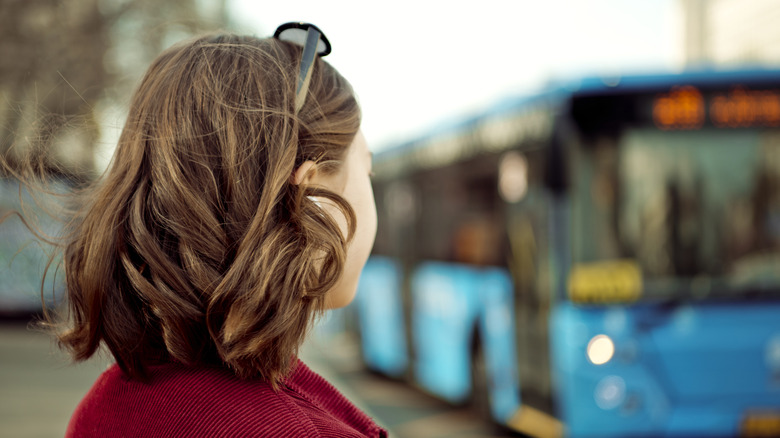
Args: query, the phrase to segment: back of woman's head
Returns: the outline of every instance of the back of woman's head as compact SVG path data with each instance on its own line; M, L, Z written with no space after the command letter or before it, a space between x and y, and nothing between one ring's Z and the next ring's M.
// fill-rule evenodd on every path
M315 187L293 184L290 177L303 161L316 161L323 172L337 172L340 161L360 127L360 111L350 86L332 67L317 58L305 103L296 114L294 104L301 47L277 40L217 34L189 41L165 51L150 67L132 101L129 116L110 167L90 193L78 218L73 222L64 254L71 323L60 339L80 360L90 357L103 341L126 372L141 379L146 375L146 366L159 360L176 360L186 364L226 363L241 377L259 376L276 383L288 369L314 315L323 309L324 294L334 285L343 269L347 240L331 217L323 214L309 196L328 197L343 211L353 231L355 218L349 204L337 194Z

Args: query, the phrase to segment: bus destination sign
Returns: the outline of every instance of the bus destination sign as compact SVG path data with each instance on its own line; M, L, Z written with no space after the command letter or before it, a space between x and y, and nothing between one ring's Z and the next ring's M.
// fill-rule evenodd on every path
M693 130L701 128L708 122L719 128L739 128L776 127L780 126L780 90L752 90L742 87L736 87L728 91L703 94L698 88L688 85L674 87L667 93L662 93L655 96L652 103L652 115L655 126L663 130Z

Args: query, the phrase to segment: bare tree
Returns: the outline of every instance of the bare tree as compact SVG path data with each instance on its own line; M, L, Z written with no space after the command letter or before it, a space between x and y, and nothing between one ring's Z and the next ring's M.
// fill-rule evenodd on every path
M91 178L95 172L94 153L99 133L99 103L107 101L126 102L129 92L153 57L174 41L205 30L227 26L226 0L0 0L0 152L11 165L31 155L44 157L49 168L73 176Z

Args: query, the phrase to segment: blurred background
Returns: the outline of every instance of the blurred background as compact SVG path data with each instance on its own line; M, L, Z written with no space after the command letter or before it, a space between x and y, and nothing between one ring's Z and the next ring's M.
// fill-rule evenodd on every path
M25 204L26 212L45 232L57 234L57 194L97 178L108 164L124 121L131 92L154 57L171 44L192 35L220 29L265 36L286 20L317 23L334 47L327 59L353 83L364 112L363 130L375 155L375 191L380 220L376 244L353 305L327 315L302 353L310 364L399 437L564 436L780 436L780 26L780 5L770 0L661 0L650 2L552 0L545 2L488 0L463 6L443 1L398 1L381 5L352 1L286 3L242 0L0 0L0 153L12 167L30 156L41 157L53 194ZM72 366L46 335L27 327L45 302L62 302L62 280L51 274L40 284L49 248L35 240L16 217L8 218L0 228L0 436L62 436L71 412L110 358ZM0 179L0 217L30 197L9 174Z

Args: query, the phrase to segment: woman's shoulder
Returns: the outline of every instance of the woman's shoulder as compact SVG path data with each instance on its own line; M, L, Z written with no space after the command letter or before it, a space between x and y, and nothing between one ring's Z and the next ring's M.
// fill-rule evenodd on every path
M131 379L116 365L112 365L100 376L74 412L68 428L67 437L98 436L167 436L171 437L252 436L377 437L386 434L368 416L350 402L326 380L298 361L289 376L276 391L264 379L246 380L237 378L229 369L221 367L189 367L174 362L149 367L149 382L142 382Z
M67 436L185 436L189 437L223 435L234 436L262 436L279 434L286 436L306 435L308 425L294 411L298 409L282 392L274 391L269 383L262 380L241 380L227 369L218 367L188 367L174 362L149 367L150 378L146 383L131 379L116 365L112 365L100 376L74 412L69 425Z
M322 436L347 437L386 437L387 432L381 428L364 412L350 401L328 381L310 369L303 362L298 361L295 369L285 381L286 388L293 394L301 411L305 412L308 421L318 430L322 432Z

